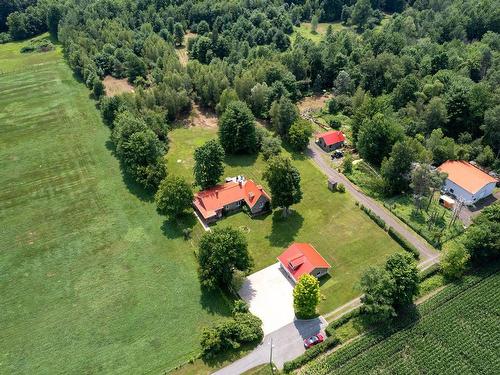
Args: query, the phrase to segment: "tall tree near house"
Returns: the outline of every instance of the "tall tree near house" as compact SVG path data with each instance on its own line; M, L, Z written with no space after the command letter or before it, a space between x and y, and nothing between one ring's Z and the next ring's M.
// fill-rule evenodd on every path
M357 26L358 30L363 30L366 26L369 20L373 13L373 10L371 6L370 0L357 0L352 11L351 19L353 24Z
M191 207L193 199L193 194L191 186L186 181L179 177L175 176L169 176L161 182L155 196L155 201L158 213L171 217L176 217L186 210Z
M279 101L275 101L272 105L270 111L271 122L278 134L283 137L286 137L291 126L299 117L299 113L297 108L295 104L289 99L283 96Z
M394 281L388 271L382 268L370 266L363 274L360 281L361 289L363 291L361 311L368 319L372 323L376 323L388 321L397 315L393 306L393 301L392 297L395 287Z
M221 117L219 123L219 129L218 133L220 142L226 153L232 154L241 153L254 153L257 149L257 140L255 126L255 120L251 111L245 103L241 101L231 101L228 105Z
M417 265L414 258L408 253L396 253L388 257L386 262L385 269L391 276L394 281L394 288L392 297L393 301L393 306L397 309L413 303L413 298L418 294L419 288L419 277Z
M288 141L295 151L303 151L307 146L309 144L309 140L313 133L311 124L307 120L299 119L294 122L290 128L288 135Z
M308 274L304 274L299 279L293 290L294 308L296 314L298 318L306 319L314 317L316 314L316 309L320 301L320 293L319 282L317 278Z
M273 207L283 207L283 217L288 216L290 206L300 202L302 198L302 193L300 185L300 179L301 179L298 169L292 165L290 158L279 155L271 158L268 163L263 175L263 178L267 181L271 191Z
M246 272L251 268L252 262L248 250L247 240L242 232L231 227L216 228L212 231L206 232L201 238L197 257L199 264L198 272L200 281L203 286L209 289L214 289L218 287L227 288L230 286L235 270Z
M196 184L200 186L203 189L216 185L219 181L224 171L223 161L225 156L224 150L217 140L211 140L195 150L194 157L195 164L194 165L193 172Z

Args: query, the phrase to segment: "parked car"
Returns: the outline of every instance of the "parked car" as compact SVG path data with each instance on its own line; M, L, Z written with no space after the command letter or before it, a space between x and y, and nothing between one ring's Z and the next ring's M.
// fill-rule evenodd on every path
M324 338L322 334L319 333L315 335L308 338L304 340L304 345L306 349L307 349L320 343L324 341Z
M331 155L332 160L333 159L342 158L344 156L342 151L338 150L334 151Z

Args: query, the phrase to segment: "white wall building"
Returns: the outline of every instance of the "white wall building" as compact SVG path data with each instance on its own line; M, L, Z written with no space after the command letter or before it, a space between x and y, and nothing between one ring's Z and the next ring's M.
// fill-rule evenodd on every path
M497 180L473 165L466 161L447 161L437 168L441 172L447 173L448 176L444 183L443 190L447 193L455 196L458 200L462 200L466 204L471 205L484 198L492 194L497 182Z

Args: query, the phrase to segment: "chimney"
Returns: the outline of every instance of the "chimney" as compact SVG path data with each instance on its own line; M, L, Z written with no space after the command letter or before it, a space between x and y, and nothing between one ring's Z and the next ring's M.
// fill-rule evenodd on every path
M254 197L254 193L253 192L249 192L249 197L250 201L252 201Z
M215 194L216 194L216 198L218 198L219 193L218 192L216 189Z
M261 185L257 185L258 190L262 191L263 189L263 188Z

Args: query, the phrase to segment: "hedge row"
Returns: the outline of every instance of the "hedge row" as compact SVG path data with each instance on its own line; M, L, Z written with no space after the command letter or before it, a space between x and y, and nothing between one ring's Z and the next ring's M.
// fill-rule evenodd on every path
M303 366L320 355L340 344L340 340L334 336L330 336L325 339L323 343L317 345L309 349L302 355L290 361L284 363L283 371L286 373L289 373Z
M360 308L357 308L343 315L339 318L333 321L329 324L325 330L327 336L333 336L334 334L334 330L338 328L346 323L353 318L354 318L360 315Z
M403 247L403 249L409 252L413 255L415 259L419 259L420 255L419 251L409 242L396 231L391 227L389 227L388 230L388 234L397 242Z
M380 227L385 230L386 228L386 224L384 220L377 215L371 210L363 205L360 205L360 207L376 224Z

